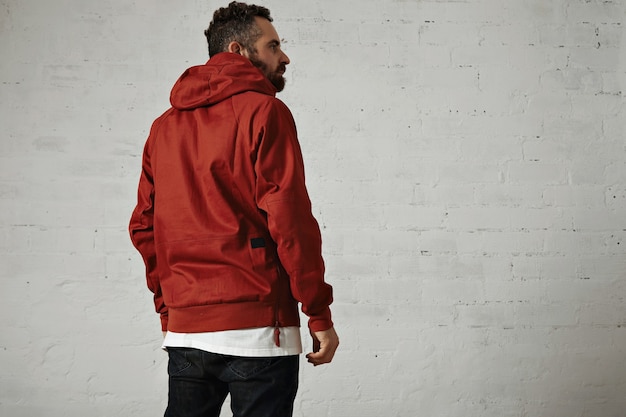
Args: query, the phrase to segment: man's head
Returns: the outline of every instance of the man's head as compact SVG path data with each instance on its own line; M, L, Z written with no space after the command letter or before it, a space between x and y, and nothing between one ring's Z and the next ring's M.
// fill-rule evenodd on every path
M273 25L269 10L263 7L232 1L227 8L219 8L214 14L208 29L204 32L208 42L210 56L223 52L230 52L239 54L249 59L255 66L259 68L280 92L284 88L285 82L283 75L290 60L280 47L280 39Z

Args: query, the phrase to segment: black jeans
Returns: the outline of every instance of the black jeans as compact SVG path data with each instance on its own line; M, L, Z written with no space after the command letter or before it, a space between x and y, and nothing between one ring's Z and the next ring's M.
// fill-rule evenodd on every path
M242 357L217 354L189 348L168 348L169 360L168 366L169 384L168 406L165 412L165 417L219 417L221 408L227 395L231 394L231 407L234 417L291 417L298 384L299 356L264 357L260 358Z

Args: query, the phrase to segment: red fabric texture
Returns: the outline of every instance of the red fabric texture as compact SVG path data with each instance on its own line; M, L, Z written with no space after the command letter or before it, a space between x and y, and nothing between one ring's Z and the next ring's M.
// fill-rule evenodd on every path
M308 318L310 330L319 331L332 327L331 313L332 287L325 282L319 227L311 212L311 205L306 188L302 156L292 115L286 106L275 96L276 90L263 74L246 59L236 54L223 53L214 56L204 65L193 67L184 72L174 86L171 95L172 107L154 122L145 146L138 192L138 201L129 224L131 240L144 259L148 286L153 293L156 310L161 316L162 330L187 333L274 326L278 327L299 325L298 301Z

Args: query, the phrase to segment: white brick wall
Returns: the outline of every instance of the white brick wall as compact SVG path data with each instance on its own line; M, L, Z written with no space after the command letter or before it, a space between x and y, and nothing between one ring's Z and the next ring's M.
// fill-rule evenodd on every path
M626 107L626 2L585 0L280 1L267 1L290 58L288 89L280 97L290 106L298 123L315 211L323 229L329 281L335 286L334 312L342 344L333 365L314 369L304 365L295 416L626 417ZM210 1L167 2L106 0L0 1L0 271L0 415L9 417L150 416L161 415L166 399L166 356L159 348L160 332L143 276L143 265L129 242L125 228L134 203L142 146L152 120L167 107L170 87L184 69L207 59L202 32L215 8L227 4Z

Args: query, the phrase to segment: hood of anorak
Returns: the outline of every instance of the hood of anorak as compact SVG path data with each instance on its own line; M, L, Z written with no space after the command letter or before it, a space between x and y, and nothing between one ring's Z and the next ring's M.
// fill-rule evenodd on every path
M275 96L277 90L258 68L254 67L248 59L237 54L226 52L214 55L206 64L189 68L179 78L172 89L170 97L171 106L179 110L189 110L197 108L210 106L237 94L249 91L253 91L268 95Z

